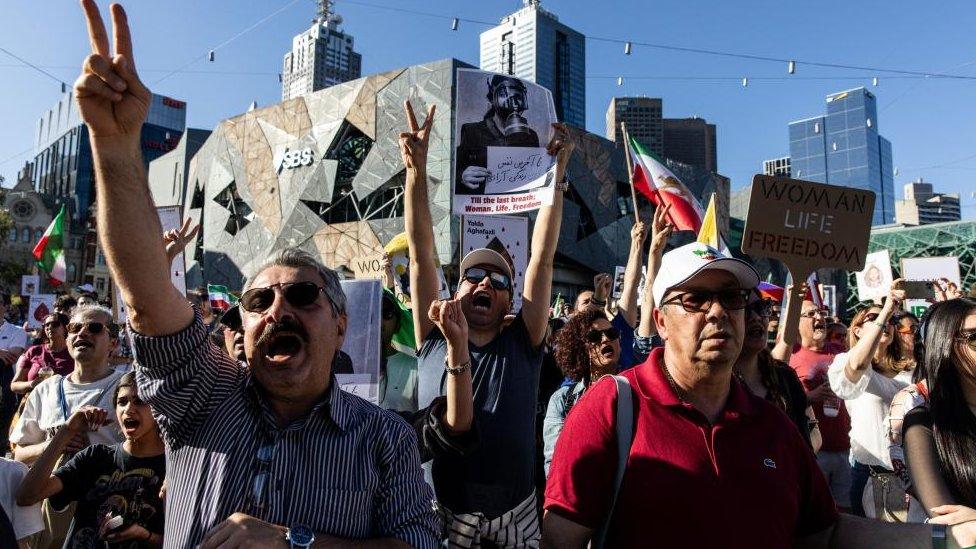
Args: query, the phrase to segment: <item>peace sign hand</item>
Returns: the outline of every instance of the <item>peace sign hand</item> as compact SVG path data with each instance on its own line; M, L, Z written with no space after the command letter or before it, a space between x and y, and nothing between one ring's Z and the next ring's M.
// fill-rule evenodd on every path
M94 138L125 137L138 139L141 127L147 116L152 93L141 82L136 72L129 27L124 9L118 3L110 6L114 32L115 56L111 54L106 30L95 0L80 0L85 12L92 53L85 59L81 74L74 84L74 91L81 116Z
M401 133L399 137L400 150L405 165L408 170L425 170L426 166L429 141L436 105L430 104L426 120L422 126L419 126L411 104L407 99L404 104L410 131Z
M166 231L163 235L163 239L166 244L166 253L170 262L181 252L184 250L187 245L196 235L200 228L199 224L193 225L191 230L192 219L187 218L180 229Z

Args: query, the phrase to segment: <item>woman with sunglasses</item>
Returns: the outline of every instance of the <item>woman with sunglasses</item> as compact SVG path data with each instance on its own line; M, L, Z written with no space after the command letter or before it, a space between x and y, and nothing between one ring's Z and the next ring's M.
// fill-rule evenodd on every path
M814 452L818 451L821 444L820 432L812 409L808 403L805 391L796 373L788 364L775 359L769 349L767 342L767 330L772 307L772 302L761 297L757 292L753 292L745 309L745 333L741 352L734 366L734 373L749 391L773 404L784 412L796 426Z
M125 441L114 445L96 444L89 446L55 469L58 462L73 437L96 429L111 422L108 411L92 406L84 406L73 413L64 426L51 440L22 482L17 495L18 505L31 505L48 498L52 509L65 509L73 502L77 502L72 527L67 536L65 547L93 548L100 547L122 547L129 549L161 547L163 543L164 507L160 492L166 469L164 443L149 406L138 395L134 372L129 372L121 378L114 394L114 415L123 430Z
M557 440L570 410L591 384L603 376L618 373L620 357L620 333L599 309L587 309L576 314L559 332L556 338L556 361L566 378L575 383L559 388L550 398L543 424L544 466L547 476Z
M976 299L960 298L935 303L927 312L924 344L927 386L929 390L927 401L906 413L903 428L906 460L909 465L914 494L928 512L929 522L976 530L976 392Z
M895 280L883 306L874 305L858 311L853 317L849 331L850 351L836 355L828 371L830 386L834 393L844 401L851 419L850 435L852 464L851 497L852 512L859 516L866 516L862 500L870 476L893 475L890 459L887 421L892 400L897 393L911 382L911 370L916 366L913 356L903 356L894 340L894 325L891 318L904 298L904 290L899 289L900 280Z
M53 313L44 318L43 325L45 341L39 344L28 348L21 356L17 363L16 370L10 389L15 393L23 395L28 393L38 384L54 374L65 376L70 374L74 368L74 361L68 350L66 341L67 337L66 326L69 320L65 315L58 313Z

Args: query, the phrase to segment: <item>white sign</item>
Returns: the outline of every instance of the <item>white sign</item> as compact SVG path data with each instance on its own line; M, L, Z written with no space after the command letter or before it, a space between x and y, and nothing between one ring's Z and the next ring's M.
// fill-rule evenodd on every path
M374 404L379 402L379 383L382 286L380 280L342 280L340 283L349 303L347 327L339 358L334 365L337 381L342 389L361 397Z
M509 264L514 274L512 283L513 311L517 313L521 309L525 275L528 259L528 218L513 216L462 216L462 232L461 257L473 250L483 248L491 249L499 253Z
M455 135L458 144L454 155L453 212L464 215L492 215L528 211L552 204L555 179L555 159L546 152L545 147L552 134L552 126L557 120L551 92L543 86L511 76L472 69L458 69L456 83Z
M181 229L183 222L180 206L166 206L157 208L157 212L163 232ZM185 260L184 253L180 252L173 260L170 269L171 282L182 295L186 295Z
M958 258L954 256L945 256L943 257L929 257L901 258L901 270L902 278L906 280L927 281L933 281L945 278L961 287L961 281Z
M39 293L40 287L40 279L39 275L22 275L21 296L30 296Z
M42 327L44 318L55 311L54 310L56 296L52 294L35 294L30 296L29 308L27 322L28 328L38 328Z
M866 255L865 266L863 270L855 273L858 290L858 298L863 301L876 299L888 295L893 278L889 250L880 250Z
M127 322L127 307L122 297L120 289L117 284L112 284L113 292L113 314L117 323L124 324Z
M612 298L616 300L622 296L626 267L622 266L616 266L615 271L612 288Z

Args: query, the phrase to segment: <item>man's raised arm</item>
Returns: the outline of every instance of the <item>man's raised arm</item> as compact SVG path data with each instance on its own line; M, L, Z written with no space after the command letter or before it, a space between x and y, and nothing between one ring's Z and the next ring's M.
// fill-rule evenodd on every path
M565 185L566 166L575 147L575 142L571 139L567 128L562 124L554 124L555 133L547 148L549 154L557 156L556 175L557 189L554 195L553 205L540 208L533 230L529 261L526 272L521 313L534 347L542 345L548 324L553 271L553 262L558 243L563 211L563 192L557 188Z
M429 138L436 108L431 104L424 125L419 127L410 102L404 102L410 132L401 133L399 137L400 149L406 168L405 197L405 227L408 240L410 263L410 295L416 341L418 350L434 325L427 315L431 303L438 298L439 279L437 275L436 250L429 204L427 175L426 170Z
M140 132L151 102L151 93L141 82L136 72L127 17L121 6L113 3L111 12L114 30L115 56L111 54L106 29L94 0L81 0L86 15L91 49L74 88L81 116L89 130L93 150L96 184L98 233L112 276L128 306L128 315L133 328L144 335L163 335L177 332L191 323L193 312L186 300L170 282L170 267L161 237L162 230L150 192L141 155Z

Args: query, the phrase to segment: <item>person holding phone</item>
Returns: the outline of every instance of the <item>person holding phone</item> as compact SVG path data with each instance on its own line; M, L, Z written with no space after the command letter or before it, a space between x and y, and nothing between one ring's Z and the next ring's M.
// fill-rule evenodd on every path
M64 509L73 502L78 502L65 546L78 548L120 547L138 549L163 546L164 505L160 492L166 471L163 439L148 404L139 398L134 372L129 372L121 378L114 395L114 415L124 432L125 441L116 445L94 444L84 449L54 471L56 464L75 436L93 431L110 422L110 412L93 406L84 406L76 410L43 451L24 479L17 495L17 505L33 505L49 497L54 509Z

